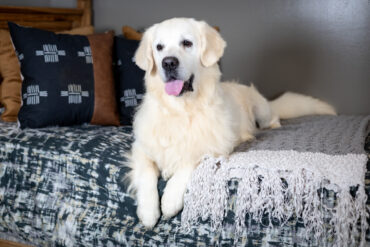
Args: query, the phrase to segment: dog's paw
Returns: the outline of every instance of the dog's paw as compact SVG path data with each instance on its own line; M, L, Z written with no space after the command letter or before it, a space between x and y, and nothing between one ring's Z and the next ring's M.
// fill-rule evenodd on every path
M165 190L161 200L161 208L163 216L167 219L172 217L176 215L183 207L183 195L181 192L174 190Z
M149 205L146 205L142 206L138 206L137 210L137 214L141 222L146 228L150 229L154 227L158 220L160 216L160 211L158 207L148 206Z

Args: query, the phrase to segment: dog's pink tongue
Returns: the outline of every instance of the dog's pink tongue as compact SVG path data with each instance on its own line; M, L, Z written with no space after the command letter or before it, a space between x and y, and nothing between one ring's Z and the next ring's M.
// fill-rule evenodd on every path
M180 80L175 80L173 81L172 81L165 83L165 90L168 95L172 95L177 96L180 94L184 84L184 81Z

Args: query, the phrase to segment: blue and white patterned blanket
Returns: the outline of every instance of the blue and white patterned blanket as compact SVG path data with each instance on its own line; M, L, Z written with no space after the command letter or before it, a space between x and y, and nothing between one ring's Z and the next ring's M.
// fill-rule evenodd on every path
M120 182L127 169L122 166L125 152L129 150L133 139L131 127L103 127L87 125L83 126L18 130L15 124L0 123L0 238L41 246L194 246L231 246L234 242L234 229L225 229L219 232L213 232L209 221L203 221L200 225L192 227L188 233L180 231L181 214L169 220L162 219L152 230L146 230L139 222L136 216L136 202L126 191L126 186ZM321 246L317 242L306 238L303 232L304 225L295 219L290 220L283 228L278 223L271 226L254 222L247 218L252 224L238 240L238 246ZM228 201L228 212L224 223L232 223L234 214L233 209L238 184L238 180L231 180L229 184L230 194ZM335 195L333 191L325 190L324 200L329 204L335 204ZM165 183L161 179L158 186L161 196ZM370 138L367 139L367 150L369 151Z

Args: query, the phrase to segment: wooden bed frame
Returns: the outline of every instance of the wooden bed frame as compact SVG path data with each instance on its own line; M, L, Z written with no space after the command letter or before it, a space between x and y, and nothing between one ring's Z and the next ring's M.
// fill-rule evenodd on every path
M0 6L0 29L8 29L7 21L11 21L21 25L43 29L51 31L60 31L69 30L73 28L88 26L92 25L92 0L77 0L77 8L61 8L39 7L24 7L4 6ZM26 247L30 245L21 244L5 240L0 239L0 247Z
M92 0L77 0L77 8L60 8L38 7L24 7L4 6L0 6L0 29L8 29L7 21L11 21L21 25L43 29L51 31L61 31L68 30L79 27L87 26L91 25L92 13Z

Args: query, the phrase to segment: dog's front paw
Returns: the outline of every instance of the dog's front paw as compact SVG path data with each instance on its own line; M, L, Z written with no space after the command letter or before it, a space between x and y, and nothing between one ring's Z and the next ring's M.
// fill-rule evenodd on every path
M168 219L176 215L183 207L183 194L180 192L175 190L167 189L164 193L161 200L161 209L164 217Z
M144 205L142 206L138 206L137 210L137 214L140 220L145 227L150 229L154 227L158 220L160 216L160 211L158 207L159 206L154 206Z

